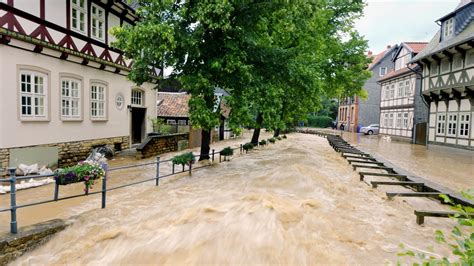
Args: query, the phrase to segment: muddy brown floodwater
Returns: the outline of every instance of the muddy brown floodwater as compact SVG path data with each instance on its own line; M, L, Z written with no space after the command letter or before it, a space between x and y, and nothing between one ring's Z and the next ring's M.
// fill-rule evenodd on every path
M249 153L243 156L235 156L231 161L194 171L191 177L185 174L162 183L157 187L150 183L128 188L124 192L113 194L108 200L108 206L104 210L81 206L75 211L88 210L71 226L55 236L44 245L20 258L14 264L113 264L269 264L302 265L337 263L342 264L380 264L397 262L400 242L417 249L424 249L434 243L434 229L449 229L452 223L449 219L428 219L425 226L416 226L413 208L440 208L437 202L422 199L404 200L398 199L387 201L381 189L371 189L365 182L360 182L358 176L341 156L330 148L326 139L311 135L291 134L287 139ZM134 171L130 175L147 174L153 168ZM448 249L435 249L437 254L449 255ZM99 206L98 199L93 202L91 206Z

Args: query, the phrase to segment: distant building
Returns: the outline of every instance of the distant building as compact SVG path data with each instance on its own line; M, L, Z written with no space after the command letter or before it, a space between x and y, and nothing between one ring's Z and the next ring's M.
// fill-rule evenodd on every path
M429 104L429 121L428 138L429 144L436 144L453 146L459 148L474 149L474 132L472 128L474 124L473 120L474 112L474 1L463 0L456 9L438 20L440 28L432 40L412 61L421 64L422 68L423 83L422 87L423 95Z
M171 125L189 125L189 108L188 103L191 95L184 93L176 93L162 92L158 92L157 101L157 118L163 119L166 124Z
M357 96L347 97L339 101L338 118L338 129L343 123L345 126L345 130L349 131L356 132L358 127L366 126L379 123L380 115L380 86L377 82L378 79L394 69L391 59L394 53L397 49L397 45L393 46L388 45L386 50L374 56L370 51L368 55L372 60L368 68L368 70L372 72L372 77L365 82L363 89L367 91L368 95L367 99L364 100Z
M123 57L123 52L111 46L114 36L108 33L112 27L125 25L132 26L139 19L134 9L123 0L106 1L100 0L0 0L0 168L26 163L70 165L86 158L92 147L108 144L118 150L127 148L136 143L140 143L152 128L151 123L145 118L156 115L156 93L154 84L146 83L139 86L126 78L133 62ZM160 74L158 69L150 69L156 77Z
M378 80L381 86L380 115L380 133L409 140L415 143L425 144L426 135L427 107L421 96L421 81L420 76L415 73L420 67L416 64L408 64L412 58L418 54L427 44L423 42L403 42L397 48L392 58L393 70Z

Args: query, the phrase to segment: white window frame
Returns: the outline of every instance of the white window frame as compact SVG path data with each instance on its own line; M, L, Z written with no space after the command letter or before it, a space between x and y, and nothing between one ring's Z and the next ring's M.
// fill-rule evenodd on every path
M396 116L396 128L402 128L402 113L397 113Z
M390 99L396 98L395 97L395 84L392 84L390 90Z
M71 0L70 5L70 24L71 30L75 31L80 33L87 34L87 24L88 20L87 13L88 15L87 8L87 0ZM76 27L74 27L74 20L76 19ZM83 24L83 30L79 27ZM81 21L81 14L83 17L83 21ZM75 19L74 14L77 14Z
M447 116L448 117L447 124L447 136L456 137L458 128L457 127L457 120L458 114L456 113L448 113Z
M405 96L411 96L412 94L410 86L411 84L410 80L406 80L405 83Z
M394 122L393 124L394 120L394 113L390 113L389 116L389 124L390 128L394 128Z
M145 93L143 90L139 89L132 89L131 94L131 105L134 106L138 106L142 107L144 106L145 98Z
M408 112L404 112L403 115L403 122L402 126L404 129L408 129L408 118L409 114Z
M387 71L387 67L380 67L379 70L379 76L381 77L385 75L386 75Z
M470 134L470 129L471 117L470 113L460 113L459 116L459 138L469 138Z
M387 127L388 127L389 123L389 115L390 114L386 113L384 115L384 126Z
M48 104L49 106L48 97L48 92L49 85L48 75L44 73L36 71L30 70L21 70L19 73L19 110L20 120L25 121L44 121L48 119L48 111L49 113ZM29 99L29 103L24 106L23 99ZM24 108L29 108L29 114L23 112ZM37 82L41 79L42 80L41 84ZM26 77L30 77L28 81ZM42 105L38 103L42 101ZM23 75L25 78L25 80L23 80Z
M453 36L454 32L454 17L447 20L443 23L443 39L447 39Z
M443 137L446 133L446 114L444 113L442 114L438 114L437 117L437 123L436 134L439 135L443 135Z
M100 41L104 41L106 32L105 29L105 10L97 5L93 3L91 5L91 16L90 20L91 26L91 37L95 39Z
M169 119L165 122L167 122L167 125L177 125L176 121L173 119Z
M398 98L402 98L404 95L404 82L402 81L401 80L398 84Z
M178 125L185 126L183 125L187 125L187 121L185 120L178 120Z
M388 85L386 86L385 87L385 98L386 100L390 98L390 86Z
M66 121L71 120L82 120L82 80L76 78L70 77L62 77L60 80L60 113L61 119ZM77 86L77 91L75 92L74 86ZM76 103L76 106L73 106L73 103Z
M91 83L90 96L90 115L92 120L106 120L107 118L107 87L105 84L94 82L95 83Z

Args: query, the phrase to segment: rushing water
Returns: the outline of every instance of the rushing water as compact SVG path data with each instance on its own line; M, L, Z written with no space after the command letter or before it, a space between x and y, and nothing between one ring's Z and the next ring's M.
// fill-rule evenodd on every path
M437 202L424 199L397 199L390 201L385 199L384 189L371 189L366 183L360 182L358 176L341 156L332 150L325 139L311 135L291 134L288 139L251 152L243 156L236 155L231 161L195 171L191 176L184 174L162 183L157 187L150 183L128 188L123 192L111 193L106 210L96 209L99 205L98 198L86 203L58 203L53 207L65 211L73 205L76 212L88 211L79 216L72 226L55 236L46 244L20 258L15 264L146 264L270 264L303 265L323 263L352 264L380 264L397 261L398 244L402 243L415 248L424 249L434 243L434 229L448 229L452 222L448 219L427 219L425 227L416 225L413 208L434 209L443 209ZM133 179L135 175L153 175L153 167L127 172ZM440 247L437 252L445 255L450 252ZM42 209L54 208L48 205ZM87 201L83 198L77 201Z

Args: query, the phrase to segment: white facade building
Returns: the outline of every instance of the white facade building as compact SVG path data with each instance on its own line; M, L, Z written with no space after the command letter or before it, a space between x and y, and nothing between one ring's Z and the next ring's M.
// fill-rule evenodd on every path
M156 113L156 93L153 89L154 84L146 83L139 87L126 78L132 62L123 58L122 52L110 46L114 38L108 33L111 27L123 25L132 25L137 18L133 9L121 1L93 0L1 0L0 5L0 168L16 166L22 154L35 154L40 162L43 153L57 158L59 165L71 164L83 159L92 147L100 145L111 145L118 149L128 148L132 143L139 143L153 127L146 117L154 117Z

